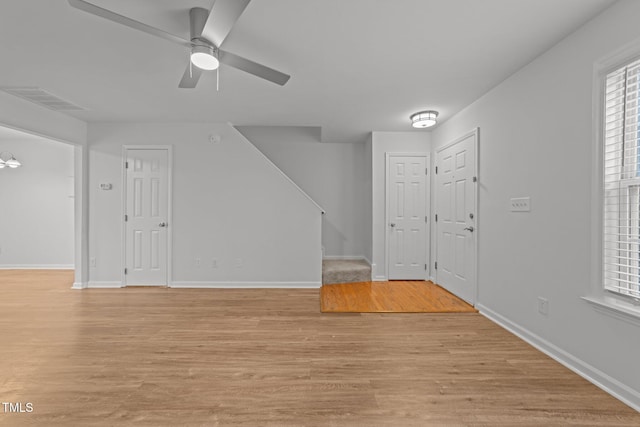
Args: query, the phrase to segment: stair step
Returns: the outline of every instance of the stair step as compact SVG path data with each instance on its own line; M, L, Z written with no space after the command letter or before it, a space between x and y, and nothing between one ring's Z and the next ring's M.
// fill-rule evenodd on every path
M371 281L371 267L365 260L323 260L322 281L323 284L354 283Z

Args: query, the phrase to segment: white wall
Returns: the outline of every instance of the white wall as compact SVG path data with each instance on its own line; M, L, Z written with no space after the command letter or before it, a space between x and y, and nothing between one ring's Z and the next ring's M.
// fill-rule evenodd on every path
M385 261L385 238L388 228L385 221L386 163L385 153L422 153L429 154L431 150L431 136L429 132L421 131L411 132L372 132L372 154L371 152L372 166L372 198L371 202L372 222L372 280L388 280L387 267Z
M323 218L322 239L326 257L365 257L367 236L370 232L363 218L366 214L365 207L366 190L365 183L367 179L365 171L366 166L365 143L334 143L320 142L319 128L303 127L251 127L247 126L238 128L248 139L325 209L326 213Z
M0 268L73 268L74 256L74 146L25 135L20 140L0 138L0 151L9 151L23 164L14 170L7 167L0 169L0 193L2 197L0 212Z
M122 145L173 145L173 152L173 263L172 285L180 286L319 286L321 281L321 211L271 163L234 128L228 125L202 124L92 124L89 128L90 257L96 259L96 266L90 270L90 286L105 286L119 284L122 270ZM113 191L104 191L99 189L99 183L113 183ZM221 135L222 141L216 144L209 141L209 135ZM234 267L236 258L243 258L243 268ZM211 268L211 258L217 258L219 268ZM202 266L196 266L195 258L202 259Z
M478 305L482 312L499 321L640 409L639 326L598 313L580 297L588 294L592 280L590 262L591 228L592 122L592 91L594 62L630 41L640 37L640 2L622 0L435 130L432 135L434 148L446 144L476 127L480 127L479 213L478 222L479 256L479 286ZM531 213L510 213L508 209L509 198L531 196ZM549 299L549 316L538 314L537 297Z

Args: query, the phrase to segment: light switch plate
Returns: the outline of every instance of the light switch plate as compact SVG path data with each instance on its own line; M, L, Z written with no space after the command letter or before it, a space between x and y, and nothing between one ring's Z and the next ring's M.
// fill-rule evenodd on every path
M530 212L531 208L530 207L530 197L521 197L519 198L511 198L510 201L510 211L515 212Z

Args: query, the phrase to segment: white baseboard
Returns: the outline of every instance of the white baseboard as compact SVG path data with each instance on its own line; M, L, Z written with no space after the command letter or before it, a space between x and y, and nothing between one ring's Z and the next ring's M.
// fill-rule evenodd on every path
M290 289L309 288L321 288L321 282L282 282L278 281L274 282L240 282L228 281L224 282L190 281L174 281L168 286L171 288L197 288L202 289L217 288L240 289L267 288L286 288Z
M374 281L388 281L388 277L385 275L381 275L377 274L377 264L373 263L371 263L371 269L372 275L371 280Z
M477 304L476 307L480 312L485 317L509 331L574 372L592 383L634 409L640 412L640 392L631 388L589 364L540 337L481 304Z
M123 284L119 281L89 281L86 287L89 288L122 288Z
M72 264L16 264L12 265L10 264L6 265L0 265L0 269L4 270L7 269L28 269L39 270L43 269L60 270L72 270L76 267Z
M89 285L85 282L74 282L71 289L79 290L84 289L86 289L88 286Z

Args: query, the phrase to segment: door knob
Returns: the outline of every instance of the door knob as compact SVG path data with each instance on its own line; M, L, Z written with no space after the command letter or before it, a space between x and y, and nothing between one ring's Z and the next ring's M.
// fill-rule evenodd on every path
M469 226L471 227L467 227L463 229L466 230L470 232L473 232L474 231L474 227L473 226Z
M390 227L392 227L392 228L396 226L396 224L394 223L390 223Z
M159 222L159 227L167 227L167 223L165 222L161 222L160 224Z

